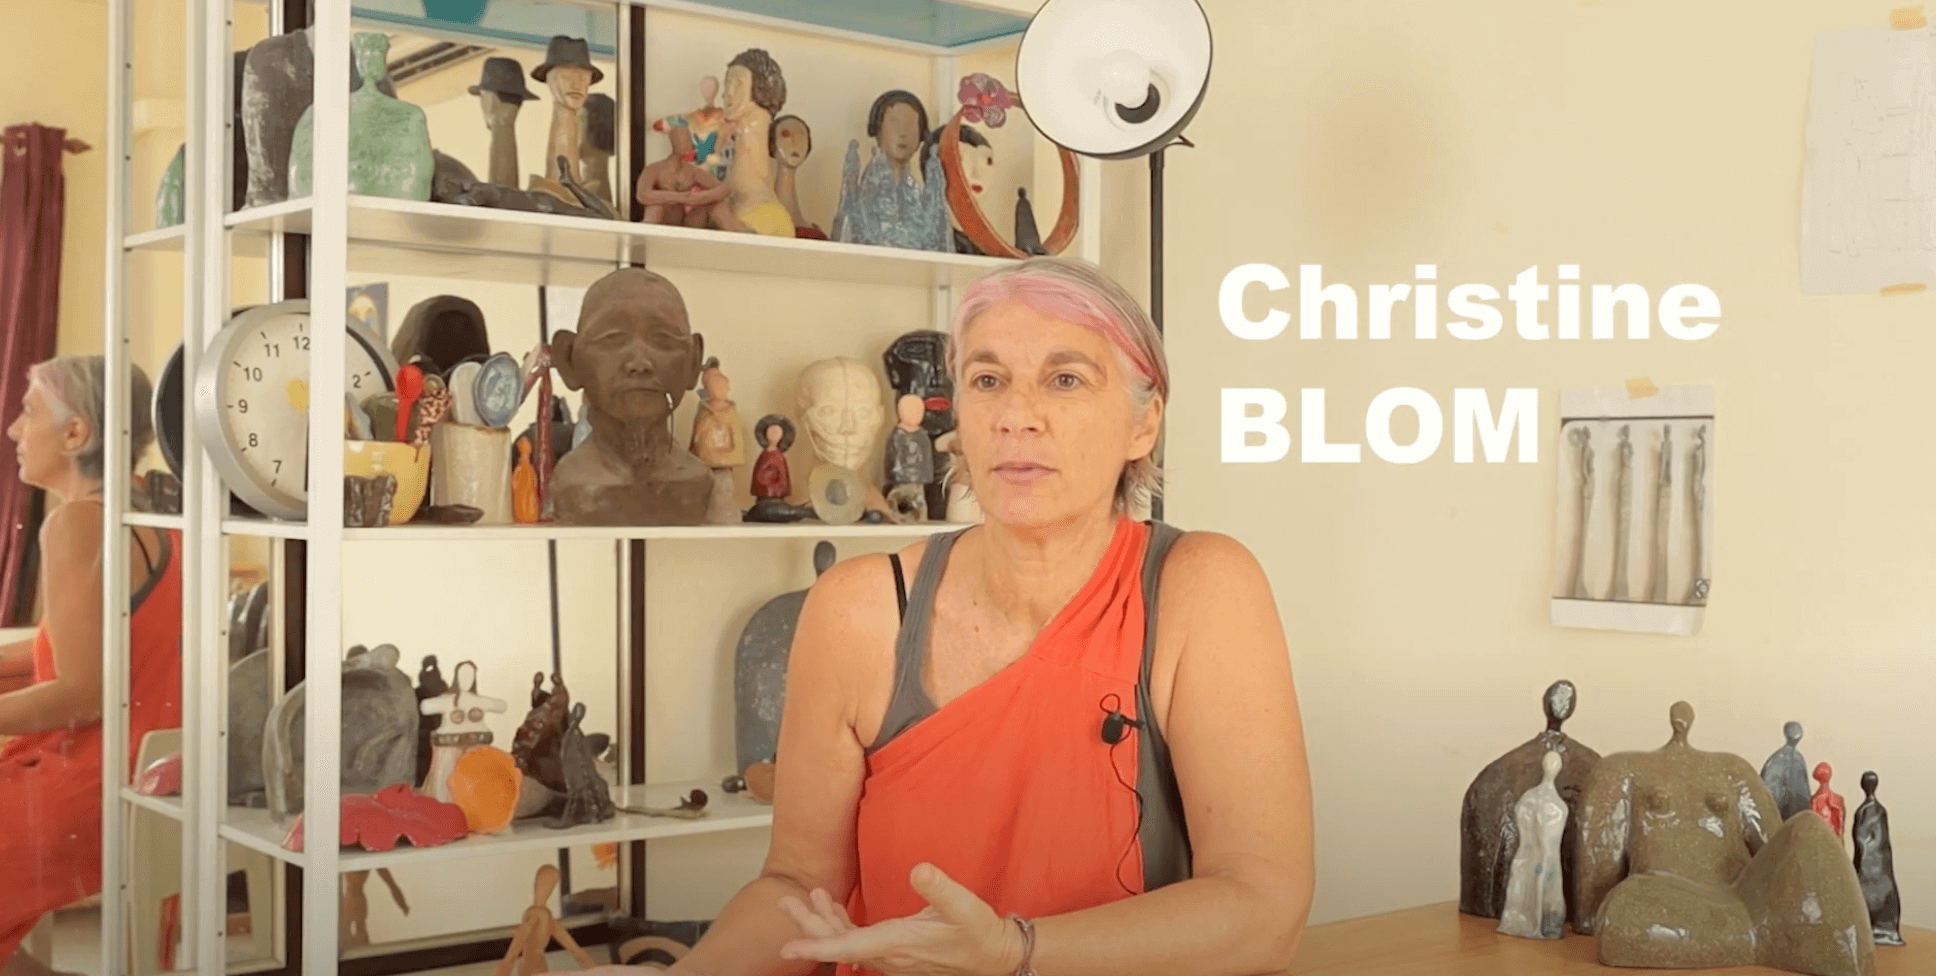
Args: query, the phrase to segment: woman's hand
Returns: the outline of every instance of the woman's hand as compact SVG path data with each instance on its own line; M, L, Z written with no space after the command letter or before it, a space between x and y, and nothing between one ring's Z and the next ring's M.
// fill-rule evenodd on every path
M783 959L845 963L890 976L1008 976L1021 965L1020 931L979 898L931 864L916 865L909 878L914 888L929 904L917 914L864 927L855 926L844 909L819 888L810 893L811 906L791 896L781 899L781 907L795 918L807 937L783 946Z

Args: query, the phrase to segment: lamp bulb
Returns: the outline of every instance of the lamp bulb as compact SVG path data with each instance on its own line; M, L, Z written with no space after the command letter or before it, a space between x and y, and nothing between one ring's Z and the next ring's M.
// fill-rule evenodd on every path
M1150 82L1150 68L1147 61L1135 52L1125 49L1119 49L1105 56L1100 63L1100 92L1104 97L1117 104L1131 106L1141 105L1146 99Z

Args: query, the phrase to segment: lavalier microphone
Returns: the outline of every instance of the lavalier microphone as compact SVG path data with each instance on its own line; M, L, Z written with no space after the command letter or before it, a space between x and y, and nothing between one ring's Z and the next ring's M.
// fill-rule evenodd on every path
M1120 699L1113 693L1104 697L1098 705L1106 712L1101 727L1101 737L1104 742L1113 746L1123 740L1127 733L1126 729L1140 729L1142 724L1140 720L1123 714L1119 709Z

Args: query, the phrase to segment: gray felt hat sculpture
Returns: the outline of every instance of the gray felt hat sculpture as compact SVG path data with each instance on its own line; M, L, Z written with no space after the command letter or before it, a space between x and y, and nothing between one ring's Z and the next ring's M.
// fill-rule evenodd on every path
M488 91L507 99L519 102L537 97L525 84L522 65L514 59L506 57L491 57L485 61L479 83L469 87L469 93L473 95Z
M596 83L603 79L603 72L591 62L588 43L585 39L560 36L553 36L548 43L545 62L533 69L530 77L543 83L552 67L582 67L592 70L592 83Z

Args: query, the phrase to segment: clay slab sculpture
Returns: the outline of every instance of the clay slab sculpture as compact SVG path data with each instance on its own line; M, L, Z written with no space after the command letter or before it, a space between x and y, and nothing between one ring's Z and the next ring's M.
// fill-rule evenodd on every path
M1542 699L1546 722L1545 730L1488 765L1470 785L1463 801L1461 817L1461 911L1478 917L1499 918L1504 908L1513 860L1520 844L1517 810L1519 799L1542 780L1546 754L1558 753L1562 764L1554 785L1570 810L1561 840L1561 862L1572 866L1579 844L1577 801L1600 757L1597 752L1566 735L1561 728L1577 707L1577 690L1570 681L1560 680L1547 687ZM1581 909L1568 892L1568 917L1578 929L1581 925Z
M560 676L552 674L552 690L544 690L545 675L538 673L534 675L531 697L531 709L515 734L511 752L520 769L551 791L562 792L566 789L561 753L564 731L569 718L570 696Z
M591 436L565 456L552 474L549 487L556 521L570 525L700 525L705 521L713 487L712 471L673 437L672 416L680 400L695 386L704 357L704 337L692 331L682 296L669 280L643 269L625 267L600 279L585 294L576 331L557 331L551 342L551 361L570 390L584 390L585 409L591 420Z
M263 739L269 713L276 698L272 690L267 647L244 657L230 666L228 691L227 784L229 805L258 807L264 804Z
M431 200L435 163L431 151L427 121L423 110L380 90L387 71L388 36L380 33L362 32L352 35L351 46L361 84L349 97L349 189L350 193L424 201ZM306 197L311 191L313 107L298 121L289 149L289 194Z
M1810 808L1810 794L1808 768L1798 746L1804 734L1803 726L1798 722L1790 721L1784 725L1785 745L1771 754L1761 769L1761 777L1773 796L1783 821Z
M1515 823L1519 837L1518 848L1511 865L1506 897L1498 932L1525 938L1556 939L1563 937L1566 918L1561 847L1569 810L1554 783L1563 765L1562 754L1549 750L1542 759L1543 780L1519 799L1515 812Z
M754 613L741 633L736 647L734 680L736 769L744 771L755 763L775 760L785 692L785 680L791 642L807 592L806 588L782 594L769 600ZM815 545L813 560L816 579L835 563L837 555L832 542L822 541Z
M582 729L586 706L581 702L573 705L561 737L560 756L566 788L563 809L558 815L547 820L545 825L556 830L611 820L617 813L610 795L608 784L596 768L596 757Z
M1672 738L1658 751L1607 756L1595 767L1580 805L1582 843L1571 883L1577 903L1592 907L1587 932L1598 937L1598 958L1604 965L1651 968L1700 968L1759 965L1821 976L1870 976L1874 971L1874 948L1860 886L1838 840L1820 817L1795 817L1783 823L1766 786L1747 762L1733 755L1696 750L1688 741L1695 715L1691 706L1679 701L1670 710Z
M390 644L371 650L359 645L350 649L341 674L341 766L343 794L373 794L393 784L409 784L416 765L417 700L409 678L397 669L398 650ZM270 811L278 824L286 824L303 809L304 682L297 685L271 708L265 727L262 766Z
M1861 783L1866 798L1855 812L1851 830L1855 848L1854 864L1869 916L1873 939L1877 945L1899 946L1905 944L1900 932L1900 897L1893 871L1893 858L1887 811L1875 796L1879 781L1876 772L1870 771L1863 774Z

